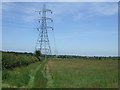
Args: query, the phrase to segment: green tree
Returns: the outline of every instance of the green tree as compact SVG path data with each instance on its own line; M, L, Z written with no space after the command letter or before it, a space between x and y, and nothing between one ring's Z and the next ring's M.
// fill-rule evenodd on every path
M35 53L36 58L40 61L41 61L40 56L42 55L40 51L38 50L36 50Z

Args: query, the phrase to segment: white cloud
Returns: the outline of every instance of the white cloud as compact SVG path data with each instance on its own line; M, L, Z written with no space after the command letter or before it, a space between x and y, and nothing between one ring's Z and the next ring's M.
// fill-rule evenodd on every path
M69 15L69 18L70 16L72 20L77 21L81 19L82 18L90 18L96 16L106 16L113 15L117 14L118 10L118 8L117 3L99 3L95 2L97 3L47 3L47 8L52 9L53 13L53 16L52 16L56 22L60 22L64 20L65 19L65 15ZM41 8L41 4L33 4L32 7L26 7L23 12L27 14L29 14L23 18L25 19L23 20L28 21L33 21L31 20L39 17L36 17L37 15L38 14L33 11L37 10L41 10L42 6ZM51 15L48 16L51 17ZM34 12L34 16L33 14Z
M74 21L79 20L80 20L80 19L85 17L87 18L97 16L106 16L113 15L117 14L118 10L118 6L117 3L110 3L112 2L107 3L99 2L100 3L96 2L94 3L59 3L55 4L57 3L52 3L48 4L48 8L50 8L54 11L56 18L58 18L60 22L60 18L62 22L63 19L64 21L64 15L67 14L72 18L70 19L76 20Z
M2 10L6 12L7 14L8 12L7 18L11 18L11 14L10 16L9 13L12 13L12 15L17 15L19 13L20 14L21 12L21 18L22 16L21 20L22 19L26 22L33 22L35 18L35 15L33 14L36 14L37 17L37 13L35 13L35 10L37 9L36 5L32 4L32 8L29 4L28 2L28 5L24 5L21 3L17 3L13 2L15 3L11 2L10 3L6 2L8 3L4 2L3 5ZM14 12L19 12L17 13Z
M113 15L117 13L118 8L117 3L103 3L99 2L98 4L98 2L94 3L90 2L92 3L66 3L62 2L60 3L45 3L47 4L47 8L52 9L53 11L53 19L54 17L56 21L59 22L63 20L64 20L65 17L64 17L66 14L70 16L72 20L76 20L75 21L79 20L84 17L89 18L89 17L93 17L97 15L98 16L104 16ZM18 4L14 3L4 3L3 11L4 10L6 10L10 11L15 10L23 13L24 17L23 15L23 20L28 21L26 22L34 21L31 19L35 19L35 15L36 16L39 14L35 13L35 10L41 10L42 6L42 4L40 3L32 3L31 5L27 4L25 6L23 5Z

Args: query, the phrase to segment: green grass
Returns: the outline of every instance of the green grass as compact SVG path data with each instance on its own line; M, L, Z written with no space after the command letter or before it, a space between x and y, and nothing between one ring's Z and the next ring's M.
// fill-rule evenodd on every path
M53 77L54 85L55 88L117 88L118 86L118 65L117 67L118 63L117 60L88 60L72 59L61 59L57 60L50 60L48 63L49 69L52 76Z
M45 60L41 62L37 62L29 65L28 66L18 67L13 70L9 70L5 71L4 69L3 73L7 73L8 75L6 79L4 80L3 81L2 87L5 88L42 88L46 87L47 83L47 80L45 74L45 69L44 71L46 62Z
M45 73L45 65L47 61L45 60L43 61L42 61L41 65L38 71L35 76L34 82L33 83L33 87L36 88L43 88L47 87L47 79Z
M31 64L27 66L17 67L12 70L6 69L2 71L3 75L5 74L7 77L3 81L2 87L5 88L117 88L118 86L118 61L116 60L92 60L74 59L62 59L59 58L55 59L51 59L47 61L48 60L41 61L43 62L38 62Z
M35 73L30 71L34 71L36 68L36 67L40 66L40 62L35 62L37 63L34 63L24 67L25 66L16 68L13 70L11 70L3 71L3 73L7 72L8 74L8 78L7 76L6 80L3 80L3 87L13 87L11 88L16 87L24 87L22 88L27 87L29 88L28 84L30 80L31 77L30 76L35 74L32 73Z

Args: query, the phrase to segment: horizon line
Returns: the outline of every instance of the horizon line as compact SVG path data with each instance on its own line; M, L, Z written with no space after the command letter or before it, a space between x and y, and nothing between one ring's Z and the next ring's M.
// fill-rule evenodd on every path
M86 57L84 56L91 57L95 57L93 56L98 57L120 57L120 55L84 55L72 54L50 54L53 55L62 55L75 56L81 56ZM31 51L32 52L26 51L17 51L7 50L9 51L5 50L0 50L0 52L10 52L23 53L35 53Z

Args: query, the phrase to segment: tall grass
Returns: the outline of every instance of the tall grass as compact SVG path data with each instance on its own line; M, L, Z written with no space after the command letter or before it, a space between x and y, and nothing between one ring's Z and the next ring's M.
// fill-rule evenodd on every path
M2 80L3 78L2 83L3 83L2 86L4 88L31 88L42 87L46 87L47 79L46 81L45 75L44 64L45 66L46 62L47 61L43 60L41 62L37 62L40 61L34 56L32 56L24 54L7 53L6 53L3 53L3 57L2 62L3 60L3 65Z
M58 88L117 88L118 86L118 62L113 60L88 60L72 59L63 59L65 60L59 59L61 60L50 60L48 63L48 67L49 65L50 72L53 78L54 84L55 87Z
M2 57L3 67L2 77L3 79L3 89L4 87L13 88L45 88L49 87L46 85L50 85L51 89L52 87L55 88L117 88L118 86L118 62L116 59L112 58L92 59L94 58L54 58L50 58L50 60L42 60L41 62L37 62L40 61L35 57L31 55L27 54L6 53L3 53L3 59ZM51 86L51 82L52 80L52 84ZM47 70L46 68L47 65ZM49 77L50 75L50 79Z
M33 73L30 71L34 71L36 68L36 67L40 65L40 62L36 62L36 63L31 64L27 66L19 67L16 68L12 70L7 70L7 72L9 76L6 76L8 77L4 80L3 81L3 89L4 87L7 88L5 87L11 88L9 87L14 88L20 87L25 88L29 88L28 85L28 84L30 80L30 75Z
M25 84L26 86L30 78L29 73L30 75L31 71L30 73L31 69L35 67L34 64L33 64L29 66L28 65L32 63L38 62L38 59L36 57L32 56L29 54L12 53L10 53L12 52L2 52L2 78L3 88L4 86L7 87L22 87L23 85L23 88ZM27 66L29 67L26 67Z
M33 87L39 88L43 88L47 87L47 80L46 75L45 71L46 73L45 69L45 65L47 61L45 59L41 64L41 65L38 71L35 76L35 79L33 83L34 83Z

